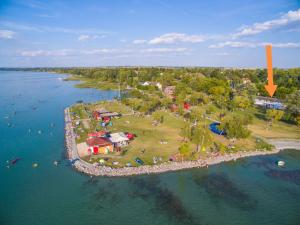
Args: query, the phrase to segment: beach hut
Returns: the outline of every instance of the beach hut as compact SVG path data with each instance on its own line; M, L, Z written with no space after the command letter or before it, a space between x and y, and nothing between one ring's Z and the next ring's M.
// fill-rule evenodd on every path
M114 147L123 147L128 145L129 143L129 138L122 132L117 132L119 133L114 133L110 134L109 140L114 144Z
M89 137L86 142L89 148L89 151L93 154L95 155L100 154L107 154L114 151L113 145L109 140L109 139L102 137Z

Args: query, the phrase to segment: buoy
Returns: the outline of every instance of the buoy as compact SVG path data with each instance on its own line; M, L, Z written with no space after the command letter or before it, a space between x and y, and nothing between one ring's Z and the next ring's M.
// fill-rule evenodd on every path
M277 163L278 166L281 167L285 166L285 162L281 160L280 159Z

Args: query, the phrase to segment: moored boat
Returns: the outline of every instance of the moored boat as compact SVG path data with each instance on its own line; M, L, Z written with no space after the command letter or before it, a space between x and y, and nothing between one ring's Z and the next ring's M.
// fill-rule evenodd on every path
M281 167L285 166L285 162L283 160L279 160L277 163L278 166Z

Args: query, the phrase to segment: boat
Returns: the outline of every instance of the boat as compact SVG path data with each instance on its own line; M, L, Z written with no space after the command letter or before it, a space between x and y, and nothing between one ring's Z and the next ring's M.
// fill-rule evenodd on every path
M13 159L11 162L11 164L15 164L22 158L15 158L17 159Z
M214 133L220 135L226 135L225 131L224 130L220 130L219 128L220 124L219 122L213 122L215 123L211 123L209 126L209 129Z
M283 160L279 160L277 163L278 166L281 167L285 166L285 162Z
M144 163L138 156L136 159L135 157L135 162L141 165L145 164Z
M32 164L33 169L34 168L37 168L39 166L37 165L39 164L36 163Z

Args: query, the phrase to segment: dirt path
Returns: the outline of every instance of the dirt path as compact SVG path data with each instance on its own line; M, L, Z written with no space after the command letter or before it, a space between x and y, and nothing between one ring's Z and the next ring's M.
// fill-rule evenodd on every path
M295 149L300 150L300 140L296 139L267 139L267 142L275 146L275 148L280 150L285 149Z

